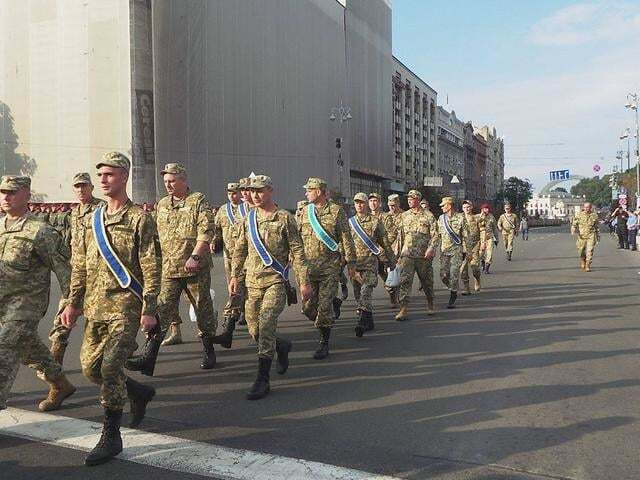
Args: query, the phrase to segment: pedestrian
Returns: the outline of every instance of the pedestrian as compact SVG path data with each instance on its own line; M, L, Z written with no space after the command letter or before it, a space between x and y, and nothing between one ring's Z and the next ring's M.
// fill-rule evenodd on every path
M521 231L523 241L528 241L529 232L528 219L525 217L523 217L520 222L520 233Z
M618 249L629 249L629 243L627 223L629 215L629 213L626 208L622 206L618 206L611 215L616 219L616 233L618 240Z
M0 223L0 410L5 409L7 399L16 377L20 363L35 370L38 376L49 385L49 395L37 405L40 411L58 410L64 400L75 392L75 388L66 378L59 363L54 360L50 352L38 336L38 325L48 308L52 271L56 275L63 297L68 295L70 274L69 259L64 253L61 236L49 225L39 220L29 212L27 207L30 197L31 178L23 176L3 176L0 180L0 205L4 214Z
M498 244L498 236L497 223L495 218L491 212L491 206L487 203L481 204L481 216L484 222L485 230L484 242L481 242L480 250L481 254L481 265L484 273L489 274L490 272L490 268L493 258L494 249Z
M513 213L511 204L507 202L504 205L504 212L497 221L497 228L502 234L504 242L506 256L508 261L512 260L513 245L515 237L518 235L519 223L517 215Z
M239 278L245 278L247 291L245 313L249 333L257 343L258 351L258 373L255 381L247 395L247 399L256 400L264 397L270 392L270 373L274 353L277 353L278 373L283 374L287 371L289 364L289 353L293 347L290 341L276 335L278 318L287 304L291 288L288 279L289 262L291 258L303 301L309 299L312 293L312 288L309 281L309 269L305 258L304 249L294 217L288 211L278 208L274 201L272 179L265 175L257 175L251 179L250 187L253 207L250 211L246 222L240 223L236 244L233 253L231 279L229 283L229 295L235 296L240 285Z
M334 324L333 300L336 296L338 283L344 260L349 272L349 277L353 280L355 273L354 265L356 260L355 248L344 209L329 199L327 184L323 179L311 177L304 186L309 204L301 218L299 229L303 241L305 254L309 267L309 275L313 293L309 299L303 303L302 311L309 320L313 321L320 334L319 345L312 358L319 360L326 358L329 354L329 342L332 328Z
M461 295L471 295L470 287L469 270L471 270L474 280L474 291L479 292L481 288L480 249L481 245L485 244L486 228L482 214L473 214L473 203L467 199L463 203L463 213L467 223L469 231L467 238L463 245L464 258L461 267L461 278L464 288Z
M66 246L72 254L74 242L83 237L86 222L98 206L105 205L102 201L93 196L94 186L92 183L90 174L86 172L75 174L72 181L73 190L78 203L70 212L69 217L69 227L68 240L69 244ZM70 329L63 325L60 319L59 315L55 315L53 326L49 334L49 339L51 343L50 350L56 362L63 366L64 356L67 348Z
M355 268L357 275L352 279L354 294L357 304L357 315L358 319L355 331L357 337L362 337L364 332L374 330L372 294L378 282L378 278L380 258L384 258L386 267L392 270L396 268L396 258L391 248L385 227L381 216L374 216L369 211L368 203L371 199L371 195L367 198L366 193L360 192L353 197L356 213L349 220L357 258Z
M454 309L456 300L462 263L466 256L464 249L464 245L468 241L469 229L466 218L463 214L456 213L454 201L452 197L443 197L440 206L443 212L440 216L437 223L439 232L441 254L440 255L440 275L442 283L450 290L450 297L447 306L448 309Z
M637 233L640 226L638 223L638 216L639 210L634 211L630 211L629 216L627 220L628 238L628 242L631 250L633 251L637 251L636 240Z
M582 211L573 219L571 229L571 235L577 235L576 246L580 256L580 265L581 269L587 272L591 271L592 260L595 247L600 240L599 231L598 214L592 211L592 204L589 202L585 202L582 207Z
M73 328L80 313L84 312L86 322L80 357L83 375L101 388L100 400L104 410L103 433L98 443L85 459L85 465L92 466L107 462L122 451L120 428L123 407L127 397L130 401L131 413L130 427L137 427L144 418L147 406L155 394L155 389L133 380L125 374L124 363L134 350L137 331L148 332L157 327L157 297L160 289L162 260L156 225L152 216L133 204L126 191L131 164L126 156L118 152L111 152L104 155L96 166L102 191L107 198L106 206L97 208L86 225L84 236L74 243L70 292L61 318L66 327Z
M396 321L405 321L408 317L408 309L414 276L417 274L419 280L427 301L427 314L432 316L435 312L434 305L433 276L433 268L432 261L434 257L438 241L438 231L435 217L431 212L422 208L420 204L422 193L414 189L408 192L408 203L409 209L401 214L398 221L398 231L397 238L399 254L398 265L400 272L399 301L400 309L395 318Z

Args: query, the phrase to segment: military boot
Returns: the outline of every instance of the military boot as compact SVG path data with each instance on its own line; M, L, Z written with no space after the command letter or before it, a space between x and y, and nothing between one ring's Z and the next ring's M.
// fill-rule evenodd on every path
M481 262L481 266L483 273L485 270L485 266L486 264L484 259L482 259Z
M236 325L237 317L232 315L233 316L224 317L222 326L223 330L222 334L214 336L213 342L219 344L223 347L229 349L232 345L233 335Z
M366 330L366 312L362 310L358 310L358 318L357 323L354 330L355 330L355 335L359 338L363 336L363 334Z
M452 309L455 308L455 304L457 297L457 292L455 291L451 291L450 294L450 298L448 303L447 306L448 309Z
M130 413L131 417L129 425L130 428L135 428L140 425L145 415L147 404L152 400L156 393L154 388L140 383L128 377L126 378L126 387L128 396L130 403Z
M180 324L171 324L170 327L168 336L162 341L161 346L167 346L181 344L183 343L182 340Z
M512 260L512 252L507 252L507 260L510 261Z
M277 373L281 375L286 373L288 369L289 365L289 354L292 349L292 342L280 337L276 337L277 368Z
M127 359L125 363L125 368L132 371L138 371L147 376L153 376L159 352L160 346L164 344L163 340L164 336L159 327L148 333L145 343L142 348L141 355Z
M343 302L340 298L334 297L332 303L334 314L335 319L336 319L340 318L341 312L341 306Z
M427 315L432 316L430 315L434 315L435 311L434 306L434 302L433 297L427 297Z
M587 261L585 265L585 270L586 272L590 272L592 271L591 266L591 261Z
M465 284L464 287L463 291L460 293L464 296L472 295L471 294L470 286L469 284Z
M203 334L201 338L204 353L202 362L199 368L207 370L215 368L216 363L216 356L213 342L213 338L209 335Z
M266 397L270 391L270 371L273 359L265 357L258 357L258 372L257 377L249 392L247 393L246 398L249 400L257 400Z
M474 277L474 290L475 292L479 292L481 289L481 280L479 275L478 277Z
M68 345L61 342L54 341L51 346L50 351L55 362L62 366L67 346Z
M107 462L122 452L123 447L120 431L120 425L122 414L122 410L112 410L105 408L104 419L102 434L97 444L85 459L85 465L90 466L100 465Z
M365 332L372 331L373 331L375 327L372 312L368 311L364 311L365 317Z
M76 387L70 383L64 374L60 374L57 378L49 383L49 392L47 398L41 401L38 406L38 410L41 412L51 411L59 409L63 401L70 396L76 391Z
M408 315L408 307L403 305L398 313L395 317L396 322L397 321L403 321L407 319Z
M329 342L331 331L331 327L319 327L320 335L320 339L318 348L313 356L314 359L319 360L327 358L329 354Z
M586 259L585 257L581 257L580 262L580 267L582 270L586 270Z

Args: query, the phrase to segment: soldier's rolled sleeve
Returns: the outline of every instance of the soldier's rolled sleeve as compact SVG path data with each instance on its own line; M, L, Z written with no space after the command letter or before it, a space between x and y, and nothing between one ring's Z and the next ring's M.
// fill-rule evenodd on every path
M306 285L310 284L307 262L305 257L303 244L295 219L291 214L287 218L287 226L286 231L289 248L296 279L299 285Z
M161 252L156 224L151 215L145 214L141 216L138 235L139 235L138 257L142 274L143 292L143 300L142 315L155 315L157 312L157 298L160 291L162 264Z
M63 239L57 231L51 227L47 226L40 231L39 235L36 239L35 245L37 253L45 264L54 272L58 280L63 298L67 297L69 293L71 270L69 263L68 251L63 243Z
M337 233L343 248L345 262L349 265L354 265L357 259L355 245L350 230L347 217L344 210L340 209L336 219L336 231Z
M232 277L239 278L243 276L244 265L248 252L248 244L246 236L246 223L239 224L239 226L237 239L235 245L231 262L231 272Z
M201 242L211 243L214 236L215 222L209 203L202 199L198 207L197 226L197 242L203 241Z

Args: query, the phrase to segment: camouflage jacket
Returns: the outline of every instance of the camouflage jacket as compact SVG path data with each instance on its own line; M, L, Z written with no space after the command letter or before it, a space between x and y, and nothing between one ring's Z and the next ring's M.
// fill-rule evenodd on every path
M311 226L306 209L300 218L299 229L304 246L305 255L307 259L311 274L318 273L325 273L341 269L342 263L340 249L336 252L331 251L316 235ZM347 217L343 208L332 201L328 201L323 207L317 208L317 216L318 220L327 233L341 246L346 264L353 264L356 260L355 248L348 223Z
M380 257L384 257L384 262L389 266L394 267L397 261L394 253L391 247L381 216L377 218L369 213L364 215L356 214L357 222L369 237L381 250ZM368 248L352 228L351 229L352 236L354 243L357 257L356 264L356 268L360 270L371 270L377 273L378 263L378 258Z
M486 214L482 213L479 215L484 219L486 238L485 236L486 241L492 241L498 239L497 223L495 217L490 213Z
M54 272L60 285L63 297L67 296L69 288L70 270L68 256L64 254L65 249L61 247L62 239L58 232L46 223L39 220L32 214L28 213L12 225L7 227L7 218L0 219L0 320L40 320L45 314L48 307L52 271Z
M64 212L56 212L50 213L48 218L48 222L61 236L63 240L63 245L69 252L71 247L71 236L72 232L71 223L71 218L70 211L66 211Z
M465 250L471 250L477 243L485 244L486 230L485 220L481 214L464 214L468 227L468 236L465 245Z
M469 227L466 219L464 213L455 213L449 217L449 224L453 232L460 238L462 243L460 245L456 245L445 227L444 219L445 214L440 215L437 223L441 242L441 253L454 253L458 250L463 250L465 245L468 240L469 232Z
M104 205L103 201L92 197L92 199L86 204L77 204L71 211L69 217L70 231L69 240L69 246L72 252L74 239L81 238L84 234L84 226L86 219L91 217L91 215L99 206Z
M500 217L497 223L497 227L500 231L508 233L513 233L518 231L519 227L519 220L517 215L513 213L510 214L504 213Z
M93 232L90 216L85 217L84 234L74 245L70 291L68 302L77 307L84 306L84 314L87 319L103 321L156 314L157 302L161 280L162 257L155 223L151 215L129 201L115 214L105 216L105 230L113 248L128 271L143 284L143 303L127 289L122 288L98 251Z
M235 225L233 225L227 215L226 204L223 204L218 210L215 216L214 227L214 237L213 242L216 243L222 241L223 245L223 253L226 258L231 259L233 252L239 226L243 221L240 215L238 205L232 204L232 211L235 218Z
M426 251L430 248L435 248L438 243L438 231L435 218L432 213L421 209L417 211L410 209L399 215L398 230L398 245L400 252L400 256L411 258L424 258Z
M588 214L582 211L576 215L572 222L572 229L575 230L579 237L584 240L594 238L599 241L599 225L597 213L593 212Z
M264 212L257 210L258 233L270 255L285 267L291 259L297 282L302 285L310 283L307 263L301 238L293 215L281 209L263 216ZM246 269L245 283L247 287L260 288L266 288L275 284L284 282L282 276L269 266L265 266L261 258L253 246L248 226L248 222L246 219L243 223L239 224L238 233L232 259L232 276L238 278L244 277Z
M198 192L190 192L183 200L176 200L170 195L161 199L156 206L155 214L162 253L162 275L166 278L179 278L195 276L198 272L188 272L185 268L185 264L192 253L198 241L211 242L214 234L214 219L210 207L203 194ZM201 260L201 268L209 268L210 257L207 253Z

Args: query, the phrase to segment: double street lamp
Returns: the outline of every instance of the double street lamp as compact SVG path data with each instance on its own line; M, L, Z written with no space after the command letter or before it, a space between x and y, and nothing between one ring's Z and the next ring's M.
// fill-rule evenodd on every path
M640 102L640 96L636 93L629 93L627 96L627 102L625 105L626 108L635 112L636 145L636 202L638 202L638 198L640 198L640 125L638 113L638 109Z
M343 105L341 101L339 106L331 108L329 117L328 117L331 122L339 121L340 125L342 131L342 124L347 122L352 119L351 108L347 106ZM338 183L340 186L340 194L348 190L343 190L343 186L342 184L345 179L343 173L344 161L342 158L342 138L338 136L335 140L335 144L337 153L338 179ZM348 179L349 175L345 177ZM346 196L348 199L348 192Z

